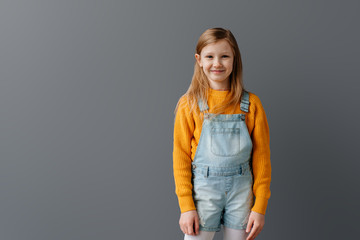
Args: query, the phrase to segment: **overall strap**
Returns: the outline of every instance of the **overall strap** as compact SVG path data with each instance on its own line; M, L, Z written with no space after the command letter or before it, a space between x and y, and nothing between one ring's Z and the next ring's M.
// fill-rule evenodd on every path
M209 109L209 108L206 101L204 101L200 99L198 101L198 105L199 107L201 112L202 112Z
M249 110L249 94L248 92L244 90L242 95L241 100L240 109L245 112L248 112Z

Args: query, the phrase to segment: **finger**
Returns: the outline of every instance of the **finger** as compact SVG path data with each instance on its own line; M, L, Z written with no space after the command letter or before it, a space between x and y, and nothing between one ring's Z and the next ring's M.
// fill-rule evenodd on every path
M254 236L257 230L257 226L254 225L251 230L250 234L248 235L247 240L253 240L255 236Z
M253 221L253 220L251 217L248 221L247 228L246 229L246 233L249 233L252 227Z
M182 226L180 227L182 232L185 234L186 234L185 228Z
M182 225L182 230L184 234L188 234L187 228L185 224Z
M190 235L194 235L193 232L193 222L192 224L188 224L187 229L187 234Z
M259 235L262 229L260 226L257 228L255 235L254 233L254 239Z
M198 217L195 217L195 234L198 235L199 233L199 221Z

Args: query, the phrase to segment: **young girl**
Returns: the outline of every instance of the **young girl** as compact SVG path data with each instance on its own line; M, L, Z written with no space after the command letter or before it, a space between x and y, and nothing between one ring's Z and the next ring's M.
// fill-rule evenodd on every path
M240 53L236 40L230 31L222 28L213 28L205 31L200 37L196 46L194 74L189 89L179 100L175 109L173 159L173 166L176 191L181 212L179 223L181 229L185 235L184 239L212 240L216 232L224 225L224 240L252 240L260 233L265 222L265 214L270 193L271 170L269 129L266 116L260 100L254 93L245 91L242 81L242 65Z

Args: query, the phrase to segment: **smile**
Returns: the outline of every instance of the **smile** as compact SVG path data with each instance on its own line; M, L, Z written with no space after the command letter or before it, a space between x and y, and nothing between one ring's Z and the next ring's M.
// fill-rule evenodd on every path
M219 74L224 72L224 70L212 70L211 72L215 74Z

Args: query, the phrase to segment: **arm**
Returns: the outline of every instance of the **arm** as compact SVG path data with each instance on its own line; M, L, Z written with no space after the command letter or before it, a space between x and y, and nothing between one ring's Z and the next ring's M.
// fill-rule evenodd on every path
M195 127L194 120L191 114L189 114L189 107L186 101L186 98L182 97L179 101L179 106L175 118L174 126L173 159L173 166L175 185L176 190L175 191L178 198L181 213L196 209L193 199L192 194L192 185L191 180L192 176L191 165L192 162L191 157L191 141Z
M199 232L199 221L198 216L192 195L192 189L193 187L191 181L192 176L191 165L192 162L191 157L191 141L195 127L194 126L194 119L189 113L189 108L186 103L185 98L181 98L179 101L179 106L176 115L174 125L173 161L174 178L181 214L179 222L180 228L184 234L193 235L197 235Z
M254 128L251 136L253 144L252 163L254 179L253 191L255 196L255 203L250 214L246 231L249 234L246 240L254 240L262 230L265 223L265 216L268 200L271 194L270 190L271 174L270 149L270 143L269 128L265 112L260 100L257 96L254 95L253 102L255 106L254 123Z
M255 123L253 131L251 135L252 140L253 144L252 163L254 179L253 191L255 196L255 203L252 209L252 211L265 215L267 204L271 194L270 190L271 174L270 149L270 143L269 128L265 112L260 100L257 96L254 96L253 102L255 106Z

